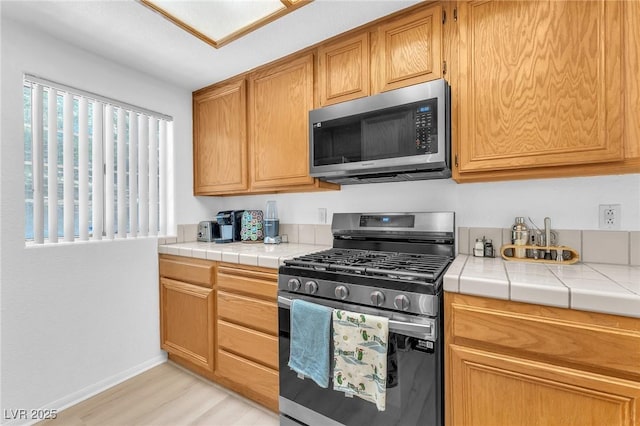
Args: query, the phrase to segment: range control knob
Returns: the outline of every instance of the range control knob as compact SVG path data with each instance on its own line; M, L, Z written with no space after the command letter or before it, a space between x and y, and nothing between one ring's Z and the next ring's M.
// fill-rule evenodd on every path
M394 304L397 309L405 311L409 309L410 305L410 301L406 295L397 295L394 300Z
M318 289L318 285L316 282L312 281L307 281L305 284L305 291L310 294L312 294L316 293Z
M382 292L378 291L373 291L370 296L372 304L378 306L380 306L384 304L385 298L384 294Z
M290 291L298 291L300 288L301 284L299 280L295 278L288 279L287 286Z
M349 293L348 289L345 286L341 285L336 287L334 292L336 297L342 300L344 300L348 297Z

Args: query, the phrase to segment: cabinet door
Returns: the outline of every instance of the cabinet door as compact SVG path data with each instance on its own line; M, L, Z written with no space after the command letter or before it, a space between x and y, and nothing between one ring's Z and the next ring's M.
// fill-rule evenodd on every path
M193 98L194 142L194 193L198 195L222 193L231 191L236 192L248 189L247 168L246 112L246 101L245 80L241 79L234 82L195 93Z
M161 291L160 297L161 307L161 347L168 352L179 356L208 371L213 371L214 365L214 302L213 289L177 281L162 277L160 281Z
M251 188L268 190L294 185L312 184L314 180L309 175L308 111L314 107L313 55L308 55L258 72L251 76L249 91L249 109L251 164L252 173Z
M377 92L385 91L416 84L442 77L442 54L441 50L442 28L442 7L438 5L409 15L382 25L378 29L375 44L372 49L375 55L374 70L376 75L373 79L377 81Z
M369 73L370 66L369 61L369 33L363 34L323 45L319 49L319 86L321 107L369 95L370 80Z
M585 372L453 345L449 345L450 357L448 391L451 416L446 423L453 425L519 425L523 426L548 425L578 426L587 425L635 425L640 413L640 383Z
M461 4L459 8L459 141L460 173L497 170L514 170L549 166L572 165L623 160L622 120L623 102L621 84L623 72L621 68L622 3L602 0L585 2L563 1L538 2L502 1L475 1Z
M623 91L625 99L624 115L625 135L625 159L634 160L632 172L640 173L640 115L637 108L640 104L640 70L640 1L624 1L624 14L625 18L624 27L623 52L623 67L625 74Z

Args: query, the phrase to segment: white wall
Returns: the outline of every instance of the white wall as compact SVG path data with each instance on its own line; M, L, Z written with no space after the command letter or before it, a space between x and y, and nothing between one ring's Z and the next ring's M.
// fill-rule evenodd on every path
M577 178L547 179L469 184L457 184L452 180L440 180L343 186L341 191L295 194L264 195L247 197L222 197L217 200L216 207L222 210L231 209L264 209L267 200L277 200L279 217L282 223L318 223L318 208L327 208L327 220L329 224L333 212L413 211L450 210L456 212L456 226L475 227L511 227L515 216L529 216L541 227L545 216L550 216L554 229L598 229L598 204L621 204L622 216L621 229L626 230L640 230L640 174Z
M195 221L209 211L204 207L212 200L198 200L191 195L191 93L174 87L28 29L4 18L1 25L2 39L1 97L2 119L0 157L0 223L1 339L1 378L2 391L1 410L36 409L42 407L60 408L164 360L164 356L159 347L158 284L157 250L155 238L26 248L23 239L24 221L23 116L22 81L23 73L29 73L173 116L175 127L175 161L173 166L176 204L184 211L183 220Z

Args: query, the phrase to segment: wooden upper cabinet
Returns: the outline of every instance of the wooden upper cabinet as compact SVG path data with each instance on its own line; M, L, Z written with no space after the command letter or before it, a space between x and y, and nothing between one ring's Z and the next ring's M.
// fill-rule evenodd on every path
M628 161L635 167L635 172L640 172L640 116L638 107L640 104L640 72L640 1L624 1L624 14L625 18L624 27L623 52L622 56L623 60L623 67L625 74L625 80L623 93L625 98L624 118L625 132L625 159L630 160L635 160L635 162Z
M259 71L251 75L249 81L249 120L251 124L249 130L250 145L251 189L274 189L296 185L314 184L314 179L309 176L308 111L314 108L314 74L313 69L314 59L312 53Z
M319 79L318 83L320 95L320 106L325 106L340 102L367 96L370 94L369 33L365 33L336 41L320 46L318 50L319 62L318 75Z
M247 167L246 108L246 84L244 78L220 86L216 86L196 92L193 97L194 143L194 195L202 195L232 192L240 192L248 189Z
M442 7L439 5L418 11L379 26L375 39L372 44L374 79L376 86L376 93L416 84L442 77Z
M459 173L485 171L529 169L546 166L580 165L623 160L624 155L623 134L623 97L622 84L624 72L621 62L623 27L622 3L603 0L583 2L568 1L532 2L510 1L477 1L461 3L458 12L459 38Z

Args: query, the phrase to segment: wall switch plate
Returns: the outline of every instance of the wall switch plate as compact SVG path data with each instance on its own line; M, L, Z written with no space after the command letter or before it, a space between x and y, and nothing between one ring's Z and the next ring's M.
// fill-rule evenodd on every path
M318 208L318 219L320 224L325 224L327 219L327 209L325 208Z
M599 229L603 229L616 230L620 229L621 221L621 204L600 204L599 207Z

